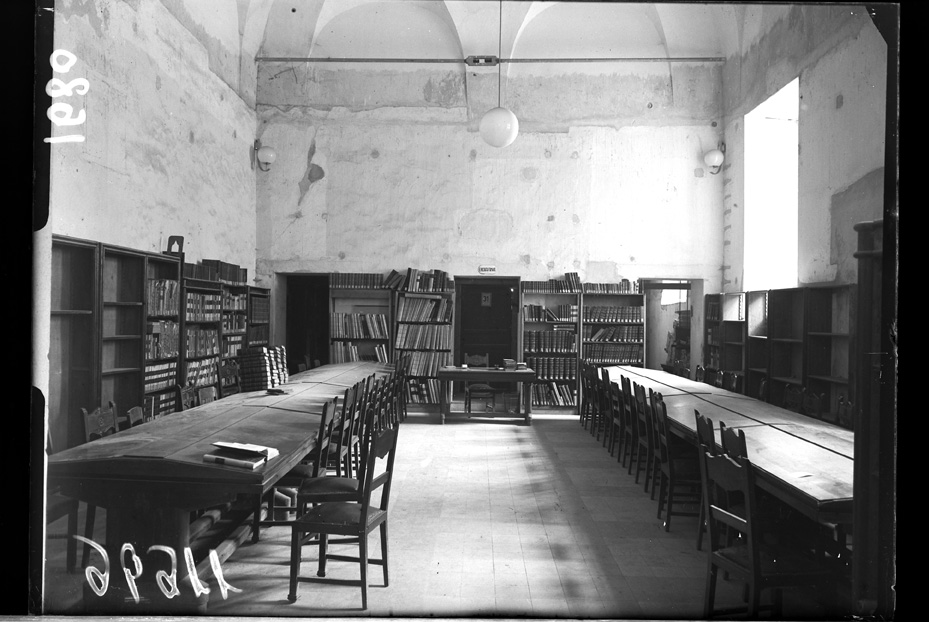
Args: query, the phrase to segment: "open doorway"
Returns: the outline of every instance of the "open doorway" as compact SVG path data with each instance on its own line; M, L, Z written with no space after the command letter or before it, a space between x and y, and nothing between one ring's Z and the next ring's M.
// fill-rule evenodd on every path
M704 282L700 280L657 279L642 281L645 294L646 320L646 368L659 369L684 377L693 378L695 366L700 362L699 354L702 350L703 305Z
M287 292L286 307L286 345L289 374L297 373L302 366L307 369L329 363L329 274L320 274L298 275L285 275Z

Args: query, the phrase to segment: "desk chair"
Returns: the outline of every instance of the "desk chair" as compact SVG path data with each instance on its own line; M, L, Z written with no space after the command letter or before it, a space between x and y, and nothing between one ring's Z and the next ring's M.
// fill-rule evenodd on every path
M197 392L199 404L205 404L213 402L217 398L216 390L216 386L200 387Z
M674 502L700 505L702 498L702 486L697 451L693 450L691 445L675 442L669 428L666 406L659 392L651 395L653 416L657 423L656 428L658 439L658 452L655 459L658 464L657 481L653 483L653 491L659 487L659 500L657 518L661 518L663 509L665 511L664 530L669 532L672 516L697 516L700 512L692 510L683 510L675 506Z
M802 412L802 393L800 387L793 385L789 385L785 387L783 397L783 408L798 413Z
M733 459L724 454L714 455L703 451L704 471L706 477L707 511L709 542L707 574L704 609L704 618L713 617L717 575L720 568L731 577L747 585L748 619L756 619L760 607L760 593L765 590L774 590L771 608L775 619L781 619L781 590L790 587L819 587L823 593L834 592L835 583L831 570L818 562L814 557L789 547L765 544L760 536L757 524L755 497L756 486L753 465L747 458ZM730 504L730 499L739 499L742 506ZM741 534L738 538L727 537L734 532Z
M189 410L197 405L197 390L196 386L178 385L176 387L178 394L178 403L181 411Z
M695 408L694 412L695 416L698 445L698 460L700 469L702 489L701 494L702 498L698 522L698 530L696 546L697 550L702 550L703 533L707 530L706 519L706 493L707 481L701 453L706 452L716 456L717 450L713 420L702 415Z
M127 413L127 418L129 427L134 427L141 424L145 422L142 407L137 406L130 409Z
M84 422L85 434L85 441L88 442L116 433L118 429L117 417L116 413L117 409L114 403L111 400L106 407L96 407L93 412L89 413L83 407L81 410Z
M634 459L636 465L635 484L639 484L639 477L644 468L645 475L644 480L644 491L648 493L650 481L654 467L654 447L652 414L643 387L633 382L634 407L636 415L637 447L636 455ZM632 464L630 461L630 473Z
M360 496L357 500L324 502L308 510L292 523L289 602L296 602L298 581L333 582L344 584L343 580L325 579L328 560L358 562L361 578L353 584L361 586L362 608L367 610L368 563L382 565L385 588L389 585L388 564L388 536L387 531L388 507L397 443L399 425L394 424L379 429L377 425L369 425L365 432L363 469L359 481ZM318 535L319 555L317 578L299 577L303 545L314 536ZM367 543L369 534L376 529L380 530L381 559L369 559ZM329 553L329 544L352 544L358 544L358 556L352 556ZM373 494L380 489L379 503L374 503ZM337 540L330 540L330 535L345 536Z
M838 400L837 417L837 424L847 429L854 430L855 428L855 412L854 403L847 399L844 394L839 396Z
M69 573L73 572L76 562L77 541L73 536L77 533L79 516L79 500L63 495L57 486L49 486L46 491L46 525L50 525L67 516L67 524L65 533L47 533L47 539L66 539L66 568ZM86 512L84 538L93 539L95 516L95 506L86 503ZM82 550L81 567L86 568L90 552L90 545L85 543ZM47 434L47 452L50 456L54 453L51 436Z
M699 382L705 382L706 373L704 367L697 364L695 374L695 380Z
M472 413L472 401L475 399L485 400L485 412L487 409L487 404L486 400L491 400L491 410L495 410L496 406L496 396L500 391L486 383L470 383L466 382L464 391L465 395L465 409L466 413ZM477 355L471 355L464 353L464 363L471 367L489 367L489 354Z

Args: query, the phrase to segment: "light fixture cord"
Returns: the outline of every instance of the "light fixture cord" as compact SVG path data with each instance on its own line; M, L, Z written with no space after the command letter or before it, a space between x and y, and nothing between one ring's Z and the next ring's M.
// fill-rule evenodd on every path
M499 7L498 34L498 107L502 107L501 101L502 79L502 64L501 60L502 50L502 0L500 0Z

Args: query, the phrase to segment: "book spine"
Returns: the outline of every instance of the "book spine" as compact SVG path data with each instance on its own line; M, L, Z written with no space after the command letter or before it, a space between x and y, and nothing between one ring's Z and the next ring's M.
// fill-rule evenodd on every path
M257 462L240 460L233 458L210 455L211 454L204 454L204 461L219 464L226 466L233 466L253 470L264 464L267 460L262 460Z

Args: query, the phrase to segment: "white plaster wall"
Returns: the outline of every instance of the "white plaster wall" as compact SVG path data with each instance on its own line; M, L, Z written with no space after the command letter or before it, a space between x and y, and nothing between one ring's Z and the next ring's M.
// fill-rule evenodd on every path
M63 78L85 77L91 85L86 94L60 99L87 113L84 125L56 128L55 135L80 131L86 138L85 142L52 144L50 218L53 232L150 251L165 251L168 235L184 235L187 261L216 257L255 270L255 179L250 160L256 122L254 110L227 84L228 74L237 70L238 62L211 63L209 48L218 46L217 37L226 34L225 48L238 50L236 28L226 20L210 32L180 23L162 3L153 0L77 2L61 1L56 4L55 47L70 50L79 60ZM210 66L215 65L226 76L217 75ZM183 4L175 2L172 7L177 13ZM197 36L210 38L207 46Z

